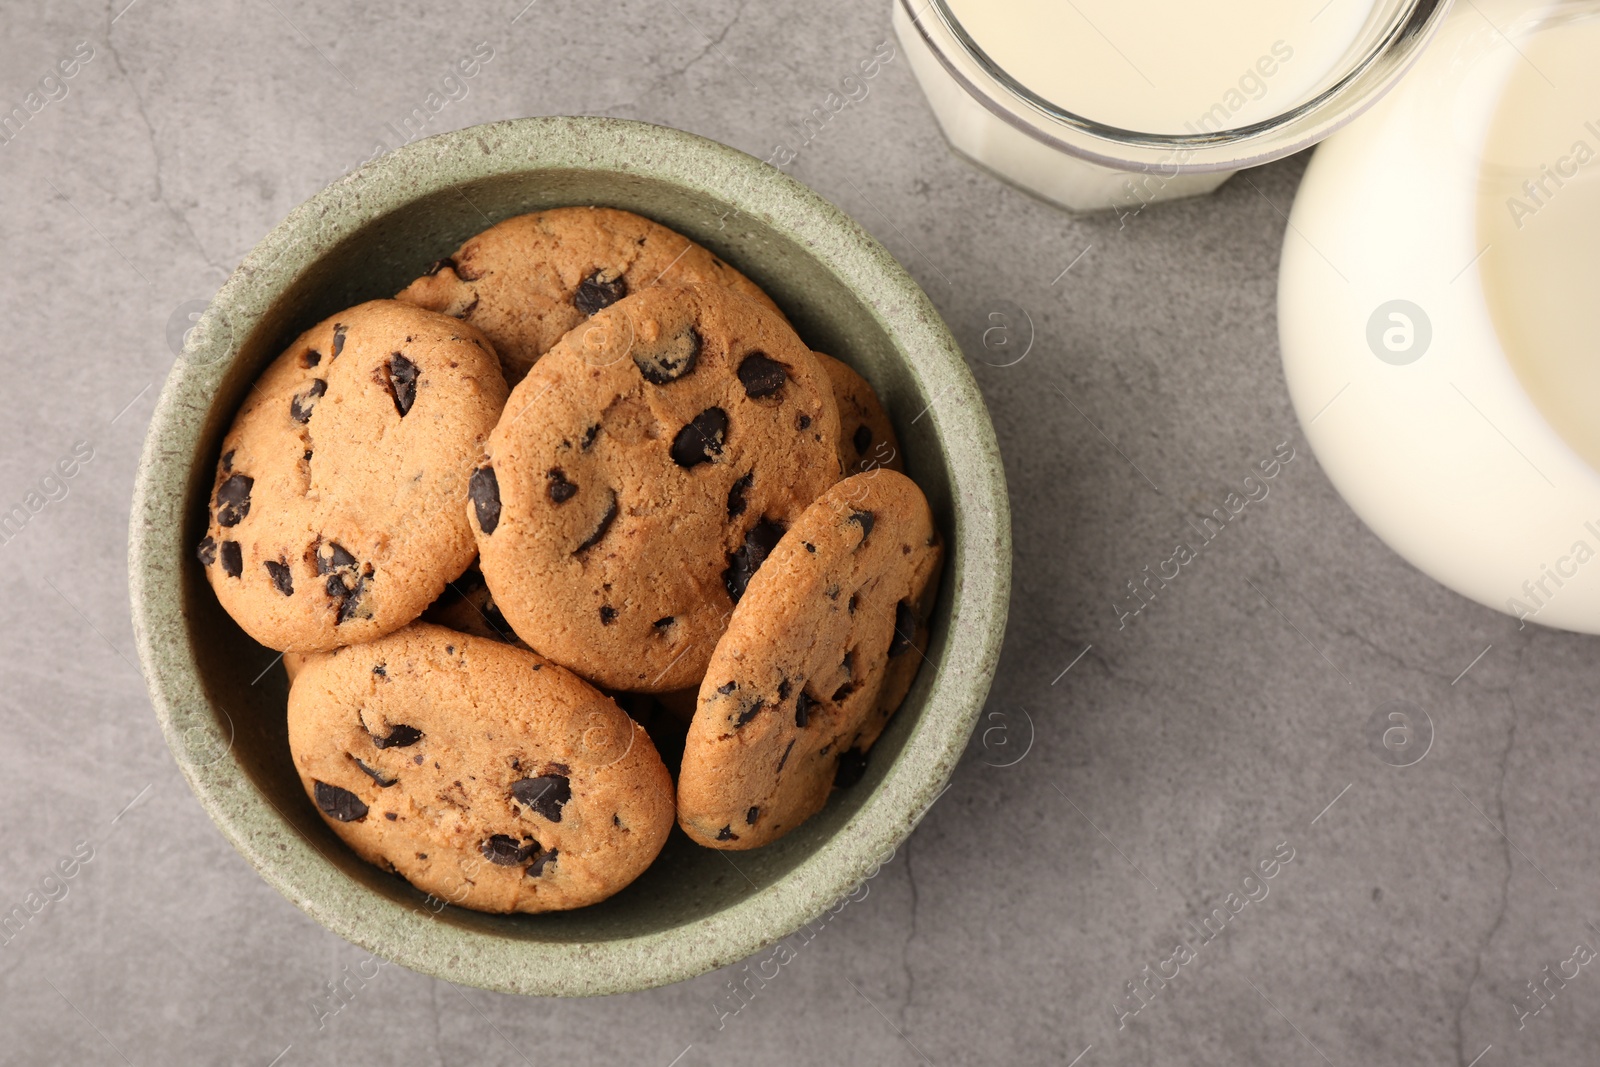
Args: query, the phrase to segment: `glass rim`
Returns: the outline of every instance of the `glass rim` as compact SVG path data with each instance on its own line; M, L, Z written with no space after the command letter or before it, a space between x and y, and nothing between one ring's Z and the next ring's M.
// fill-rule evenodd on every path
M981 48L949 8L947 0L897 0L915 32L947 72L973 98L998 117L1033 138L1069 154L1119 169L1191 173L1235 169L1270 162L1320 141L1379 100L1415 62L1452 6L1453 0L1406 0L1371 47L1330 85L1298 105L1258 122L1211 132L1168 134L1131 130L1098 121L1066 109L1022 85ZM925 16L932 12L948 41L938 41Z

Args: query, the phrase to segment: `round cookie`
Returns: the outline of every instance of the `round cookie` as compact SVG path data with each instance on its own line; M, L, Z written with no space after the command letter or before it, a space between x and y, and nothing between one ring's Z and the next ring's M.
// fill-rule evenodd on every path
M840 416L839 456L842 468L848 475L881 468L903 473L905 468L898 439L886 411L870 383L850 366L835 358L819 352L813 352L831 381Z
M849 477L825 493L787 532L752 580L710 662L686 741L678 781L678 822L693 840L713 848L748 849L772 842L821 809L834 785L852 785L865 769L866 753L906 694L921 663L942 549L929 507L918 487L901 473L877 470Z
M396 296L400 299L471 322L489 337L500 357L507 381L514 386L538 359L584 319L625 296L658 284L717 284L737 290L777 312L777 308L756 285L702 247L667 228L628 211L596 207L569 207L512 217L467 240L452 257L440 261Z
M672 782L647 734L606 697L572 674L533 653L418 622L380 640L315 657L303 667L290 692L288 717L290 751L307 793L333 831L364 859L401 875L420 890L464 907L491 912L537 912L575 908L603 900L633 881L657 856L672 826Z
M197 554L223 607L251 637L272 648L307 653L374 639L411 622L471 561L476 547L463 512L469 475L508 395L493 349L476 329L430 311L392 301L373 301L342 312L305 332L257 380L222 443L206 534Z
M659 692L697 685L734 604L784 529L839 477L836 449L838 417L829 382L806 347L778 315L725 287L702 286L648 288L596 314L589 325L563 338L514 390L504 417L490 436L485 464L472 476L468 509L478 541L481 567L496 602L515 632L543 655L610 689Z

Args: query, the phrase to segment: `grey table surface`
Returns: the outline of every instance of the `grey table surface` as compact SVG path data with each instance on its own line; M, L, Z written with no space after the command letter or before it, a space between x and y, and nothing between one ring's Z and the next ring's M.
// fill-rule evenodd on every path
M1600 737L1592 727L1596 641L1516 623L1442 589L1389 551L1340 500L1301 437L1279 368L1274 293L1279 252L1304 156L1242 174L1214 196L1118 217L1069 218L952 156L900 55L808 143L797 125L890 35L887 2L765 5L719 0L522 0L459 6L150 0L23 5L11 0L0 39L0 104L19 105L74 50L90 56L0 148L0 208L5 416L0 422L0 510L43 496L29 524L0 544L1 912L22 905L28 920L0 934L0 1062L85 1063L909 1064L1577 1064L1597 1061L1600 980L1575 961L1599 941L1600 827L1591 808ZM997 425L1014 507L1016 588L1002 663L980 729L949 791L861 897L797 940L795 959L767 981L737 967L648 993L588 1001L533 1001L460 988L366 958L261 882L211 825L168 757L134 660L123 560L131 481L153 400L174 358L170 331L290 209L345 170L406 138L512 116L593 112L672 124L768 157L779 143L797 152L786 168L863 222L925 287L965 349ZM1122 626L1114 600L1286 441L1295 458L1156 600ZM1391 703L1406 700L1417 762L1398 768L1378 741ZM475 47L493 56L434 113L427 98ZM1025 359L997 345L996 314L1033 337ZM69 481L45 480L75 447L93 454Z

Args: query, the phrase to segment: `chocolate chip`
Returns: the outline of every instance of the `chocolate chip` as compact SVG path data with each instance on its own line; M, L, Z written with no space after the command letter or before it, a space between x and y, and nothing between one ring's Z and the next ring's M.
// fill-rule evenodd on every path
M514 798L548 820L554 822L561 822L562 808L572 797L569 777L559 774L551 774L543 776L523 778L511 784L510 791Z
M906 599L897 603L895 614L894 632L888 652L889 657L899 656L911 648L917 627L917 617Z
M355 761L359 768L370 777L381 787L386 788L395 785L398 779L385 778L380 772L369 766L359 759L351 755L351 759Z
M593 444L600 429L599 423L588 426L580 448L585 451L589 450Z
M675 622L675 617L671 616L666 616L655 621L652 625L653 629L659 633L663 633L671 627Z
M796 701L795 718L796 727L805 728L808 724L811 710L818 702L802 689Z
M344 346L347 332L347 327L342 324L335 324L331 349L331 358L337 358L341 353Z
M208 534L200 542L197 549L197 557L203 566L209 566L215 561L217 553L217 544Z
M480 530L485 534L492 534L497 527L501 509L497 477L492 466L484 466L473 471L469 481L469 496L474 505Z
M702 336L692 326L682 332L648 347L636 344L633 351L633 360L645 380L655 385L665 385L689 374L696 366L702 347Z
M567 479L563 470L559 468L553 468L547 472L548 485L547 492L552 502L557 505L562 504L571 499L578 491L578 486Z
M755 352L744 358L737 369L737 376L744 387L747 396L752 399L762 399L779 393L787 381L786 367L760 352Z
M855 691L857 687L854 682L845 682L832 694L831 699L833 703L838 703L842 701Z
M529 877L540 877L548 866L556 861L560 850L552 848L535 856L532 863L526 870L525 874Z
M359 797L347 790L316 780L314 784L315 802L320 810L332 818L342 822L359 821L367 815L369 808Z
M872 430L864 424L857 428L852 438L854 448L859 457L865 457L872 440Z
M574 305L586 318L621 299L628 294L628 287L621 272L607 269L596 271L581 281L572 299Z
M734 726L743 727L755 718L764 707L764 701L757 698L737 715Z
M390 821L396 821L398 818L398 814L394 812L385 812L385 818Z
M387 677L386 666L385 664L377 664L372 669L372 674L381 677Z
M385 737L373 736L373 743L379 750L397 747L408 747L416 743L424 737L423 732L409 725L400 724L392 726L389 734Z
M224 472L231 472L233 465L234 450L230 450L221 456L221 467Z
M242 552L238 541L225 540L220 543L219 556L223 570L228 577L237 578L242 575Z
M787 761L795 743L795 739L791 739L782 756L776 770L780 772Z
M290 408L290 414L293 421L303 424L308 422L318 399L326 393L327 387L326 381L322 379L314 379L309 387L291 399Z
M336 571L354 568L357 564L357 560L351 553L336 542L329 541L317 544L316 567L318 575L330 574Z
M269 560L264 563L274 585L281 594L287 596L293 596L293 586L292 573L286 562Z
M308 349L302 356L302 365L307 369L318 366L322 358L320 353L313 349Z
M737 604L744 594L751 579L782 537L785 528L782 524L766 519L761 519L747 532L744 545L728 557L729 565L723 576L726 590L731 600Z
M403 417L408 414L414 404L419 371L416 365L401 353L395 351L387 366L387 383L393 398L398 413Z
M754 825L759 817L760 811L759 806L751 806L746 813L746 819L747 825Z
M809 428L813 422L811 418L808 414L800 413L796 419L796 426L797 430L803 431Z
M869 754L856 749L849 749L840 754L836 769L834 785L836 788L847 789L858 783L865 774Z
M862 531L862 544L870 535L875 523L875 515L869 511L855 511L849 516L848 521L859 526Z
M717 833L716 840L721 841L738 840L739 836L731 831L731 824L720 829Z
M481 295L474 293L471 300L465 306L458 310L451 313L453 317L459 320L464 320L470 317L480 303ZM473 343L478 343L474 338ZM453 362L451 366L456 366Z
M542 850L542 846L533 838L526 838L520 841L514 837L502 834L494 834L480 845L483 854L491 863L504 866L516 866L526 862Z
M599 610L599 615L602 625L612 625L617 617L617 610L609 605L602 605Z
M233 474L222 482L216 492L216 520L221 527L231 527L236 525L249 514L253 478L243 474Z
M852 595L847 602L847 609L849 614L853 615L855 612L858 605L858 598L856 595Z
M737 687L736 681L730 681L717 688L716 692L721 695L726 695L734 691Z
M753 469L737 480L730 489L727 500L727 513L730 520L744 513L747 507L746 493L753 483Z
M618 500L615 491L610 491L610 502L596 529L574 551L574 555L580 554L592 547L604 537L617 516L619 509Z
M711 407L703 411L677 433L670 448L671 457L680 467L691 468L708 460L722 452L729 422L726 412L718 407Z
M808 553L815 554L816 548L814 544L810 542L801 542Z
M344 623L353 618L370 619L373 615L364 602L364 595L370 580L370 576L362 576L356 579L353 586L347 585L338 575L330 575L325 585L325 590L329 596L340 601L336 614L336 625Z
M786 677L781 679L777 691L777 698L779 703L786 700L791 690L791 682Z

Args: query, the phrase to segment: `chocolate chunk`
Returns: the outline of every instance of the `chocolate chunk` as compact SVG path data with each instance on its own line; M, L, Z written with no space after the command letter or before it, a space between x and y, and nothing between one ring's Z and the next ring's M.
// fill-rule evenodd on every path
M862 544L870 535L875 523L875 515L869 511L855 511L849 516L848 521L861 527L862 533Z
M805 728L808 724L811 710L818 702L802 689L796 701L795 718L796 727Z
M574 551L574 555L580 554L592 547L604 537L617 516L619 509L618 500L615 491L610 491L610 502L596 529Z
M650 346L636 344L632 353L635 364L646 381L659 386L678 380L694 370L702 347L702 336L692 326L684 331Z
M734 726L743 727L753 720L764 707L764 701L758 698L738 714Z
M727 501L727 513L730 520L744 513L747 507L746 493L753 483L753 469L737 480L730 489Z
M395 785L398 780L386 778L378 771L352 755L350 758L356 762L359 768L370 777L381 787L386 788Z
M785 529L782 524L766 519L761 519L747 532L744 545L728 557L729 565L723 574L726 591L736 605L744 594L751 579L782 537Z
M238 541L225 540L220 543L219 556L223 570L228 577L237 578L242 575L242 552Z
M716 840L722 841L739 840L739 836L731 831L731 824L720 829L716 836Z
M894 633L888 651L890 657L899 656L912 647L912 642L916 632L918 620L907 600L902 600L897 603L895 614Z
M509 835L495 834L484 841L480 847L484 855L491 863L504 866L516 866L526 862L543 849L540 843L531 838L518 839Z
M584 438L580 446L582 450L587 451L592 447L600 429L599 423L589 426L585 432Z
M795 744L795 740L791 739L782 756L776 770L777 772L781 772Z
M501 509L497 477L491 465L474 470L469 480L469 496L474 505L480 530L485 534L492 534L497 527Z
M760 352L754 352L741 361L736 373L744 388L747 396L753 399L762 399L779 393L787 381L786 367Z
M759 817L760 810L758 806L751 806L746 813L746 819L747 825L754 825Z
M353 618L369 619L373 616L364 603L364 594L370 581L370 576L362 576L356 579L353 585L349 585L337 575L330 575L324 587L328 595L340 601L336 614L336 625L346 622Z
M562 808L572 797L569 777L561 774L550 774L545 776L523 778L511 784L510 790L514 798L551 822L561 822Z
M796 430L803 431L810 427L812 423L811 417L806 414L802 413L797 415L796 422Z
M359 821L367 815L369 808L359 797L347 790L316 780L314 780L314 795L316 804L320 810L332 818L342 822Z
M841 753L837 764L834 784L836 788L847 789L858 783L865 774L869 754L856 749L850 749Z
M855 450L860 457L865 457L872 440L872 432L869 427L864 424L857 428L852 438L852 442Z
M287 596L292 596L293 592L292 572L286 562L269 560L264 563L274 585L281 594Z
M734 691L737 687L736 681L730 681L717 688L716 692L721 695L726 695Z
M217 553L217 544L208 534L200 542L197 549L197 557L203 566L209 566L215 561Z
M334 328L332 345L331 350L331 358L337 358L341 353L344 346L347 332L347 327L342 324L336 324Z
M703 411L677 433L670 448L671 458L680 466L690 468L710 460L713 456L721 454L729 423L727 413L719 407L711 407Z
M358 560L351 553L336 542L329 541L317 544L316 567L318 575L332 574L336 571L355 568Z
M380 750L395 747L409 747L423 738L423 732L409 725L399 724L392 727L389 734L385 737L373 736L373 744Z
M414 404L419 371L416 365L401 353L395 351L387 366L388 385L397 410L402 417L408 414Z
M609 605L602 605L599 610L599 615L602 625L612 625L617 617L617 610Z
M318 399L326 393L327 383L322 379L314 379L309 387L291 399L290 414L293 421L303 424L308 422Z
M551 501L555 504L562 504L571 499L578 491L578 486L567 479L564 471L560 468L553 468L547 472L548 485L547 492Z
M556 861L560 851L554 848L541 852L535 856L532 863L526 870L525 874L529 877L540 877L548 866Z
M320 353L313 349L308 349L302 356L302 366L308 369L318 366L322 358Z
M243 474L233 474L222 482L216 492L216 520L221 527L234 527L249 514L253 478Z
M230 450L221 456L221 467L224 472L231 472L233 467L233 458L235 454L234 450Z
M602 269L596 271L581 281L572 299L574 305L586 318L621 299L628 294L628 286L620 271Z

